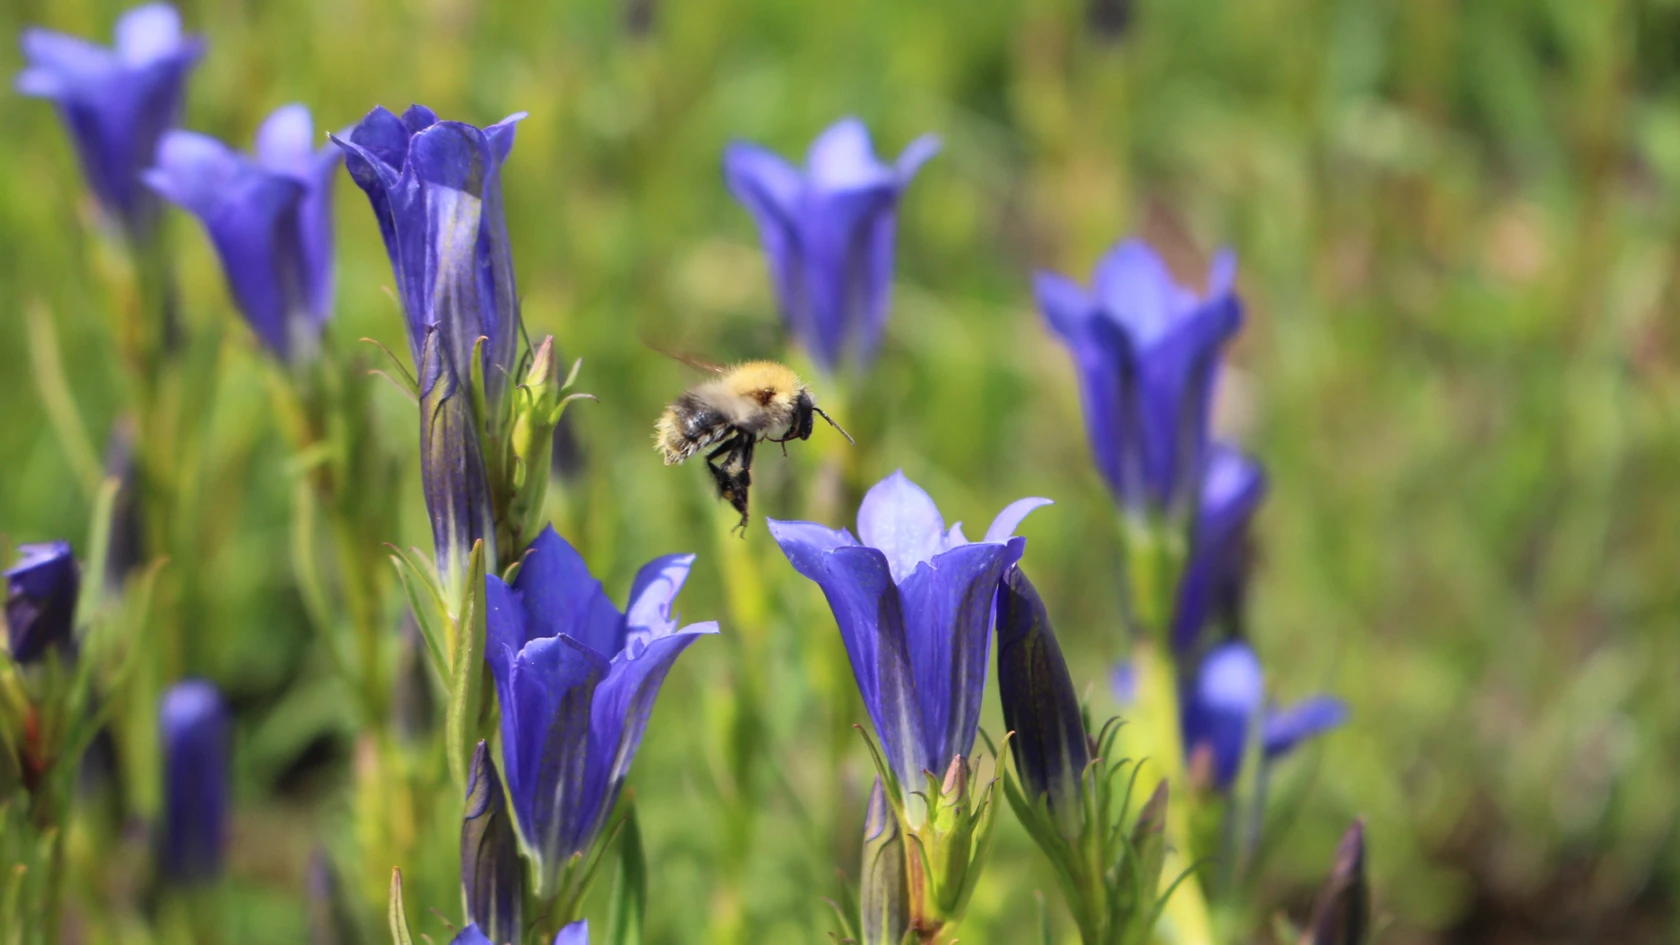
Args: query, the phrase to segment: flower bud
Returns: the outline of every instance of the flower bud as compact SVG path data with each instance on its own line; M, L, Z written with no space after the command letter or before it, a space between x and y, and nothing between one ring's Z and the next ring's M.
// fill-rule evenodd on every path
M996 602L999 691L1017 772L1032 802L1043 796L1064 837L1078 837L1083 816L1082 778L1091 757L1078 699L1041 598L1018 566L1010 571L998 592Z
M881 783L877 780L871 792L866 820L862 854L860 908L862 945L899 945L908 929L909 915L903 839L896 817L887 802Z
M1369 891L1365 876L1364 826L1362 821L1356 821L1343 836L1330 874L1320 891L1311 922L1301 941L1301 945L1362 945L1368 939L1370 930L1370 910Z
M212 881L221 874L227 832L231 727L226 707L216 687L202 679L179 682L165 693L159 714L165 778L163 820L158 853L160 871L170 880L184 885Z
M75 607L80 585L80 573L68 542L58 542L24 545L19 548L21 558L17 565L5 572L7 583L6 620L11 658L20 665L40 662L49 649L57 648L67 653L73 645Z
M473 756L461 832L461 874L468 921L477 924L493 942L518 942L523 931L524 867L519 854L518 842L506 804L500 779L486 743L480 740Z

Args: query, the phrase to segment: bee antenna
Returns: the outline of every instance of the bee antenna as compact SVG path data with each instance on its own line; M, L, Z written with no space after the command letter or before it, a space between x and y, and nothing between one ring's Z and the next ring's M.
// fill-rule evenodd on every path
M837 423L823 410L813 404L812 409L846 438L850 444L855 445L855 441L846 430Z

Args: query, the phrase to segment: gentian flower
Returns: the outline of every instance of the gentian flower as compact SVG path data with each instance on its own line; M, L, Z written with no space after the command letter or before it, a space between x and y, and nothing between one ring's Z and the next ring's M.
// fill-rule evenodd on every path
M163 823L158 854L160 871L173 882L189 884L213 880L221 873L227 831L231 726L225 704L215 686L203 680L190 680L175 684L163 696L160 713L164 777Z
M563 927L555 938L554 945L589 945L589 933L587 920L580 920Z
M1013 533L1026 514L1050 501L1033 497L1012 502L995 518L982 541L968 542L959 522L948 530L930 496L898 471L869 490L858 512L858 537L809 522L769 521L769 530L797 571L822 587L839 626L857 682L891 770L906 792L923 783L922 772L945 773L955 758L968 755L975 739L987 667L994 593L1005 570L1020 559L1026 542Z
M1092 755L1078 697L1041 598L1019 567L1009 570L996 599L999 691L1006 727L1013 735L1010 743L1018 775L1030 799L1045 798L1050 813L1066 837L1077 837L1084 816L1083 779Z
M1234 293L1235 257L1226 251L1214 259L1205 297L1177 284L1154 250L1139 240L1121 242L1098 263L1091 293L1059 275L1040 271L1035 280L1035 296L1049 324L1072 354L1079 379L1089 441L1097 466L1113 494L1130 513L1178 519L1192 513L1201 485L1207 449L1209 411L1219 353L1241 322L1241 304Z
M1225 620L1232 632L1241 632L1240 622L1249 569L1249 524L1266 491L1265 474L1258 464L1235 449L1214 442L1208 456L1208 464L1203 477L1197 524L1193 537L1189 563L1180 585L1173 629L1173 650L1182 655L1192 650L1203 627L1211 620Z
M430 110L416 104L400 116L378 106L344 137L328 136L345 151L348 171L368 197L380 225L406 317L411 354L423 372L423 349L433 328L440 332L443 357L463 385L471 377L474 346L484 337L482 368L487 400L495 416L513 377L520 334L518 300L501 192L501 170L514 144L515 124L526 115L522 111L483 129L460 122L439 120Z
M893 266L898 201L916 170L939 150L938 139L928 134L911 143L891 167L876 159L866 127L853 117L831 126L811 145L804 174L779 156L759 146L738 142L729 146L724 159L725 179L732 194L755 216L761 235L781 310L790 330L822 368L832 373L848 357L868 362L886 321Z
M1258 738L1261 757L1265 763L1282 757L1302 741L1340 725L1346 718L1347 709L1341 701L1325 696L1312 697L1282 711L1265 707L1263 672L1258 658L1248 644L1236 639L1214 648L1181 688L1181 726L1186 755L1195 776L1214 789L1224 792L1235 782L1252 737Z
M6 612L7 637L12 660L20 665L40 662L49 650L56 648L63 654L73 649L75 609L80 587L80 572L68 542L56 542L21 545L19 562L5 573L7 585Z
M114 48L101 47L80 38L42 29L25 30L20 43L28 66L17 75L16 88L21 94L53 100L70 132L83 172L105 215L135 241L145 241L156 218L155 201L137 177L151 163L160 136L178 120L186 75L203 53L202 38L182 36L178 13L167 3L154 3L128 10L116 23Z
M616 608L575 550L549 527L533 542L511 587L493 575L487 578L487 656L499 695L506 782L517 825L528 849L536 858L539 898L552 898L571 857L589 851L612 810L640 742L660 686L678 655L700 636L718 631L714 621L679 628L670 608L692 565L693 555L670 555L650 561L634 577L625 613Z
M523 933L524 867L519 853L518 842L507 808L501 782L486 742L480 740L474 753L468 786L461 835L461 873L468 921L477 925L495 942L519 942Z
M267 118L257 132L253 158L238 153L211 137L177 129L164 134L157 148L156 166L143 173L144 181L161 195L197 216L208 231L237 304L254 332L282 360L311 352L331 311L333 282L331 184L343 151L329 144L316 149L312 119L306 107L297 104L280 107Z

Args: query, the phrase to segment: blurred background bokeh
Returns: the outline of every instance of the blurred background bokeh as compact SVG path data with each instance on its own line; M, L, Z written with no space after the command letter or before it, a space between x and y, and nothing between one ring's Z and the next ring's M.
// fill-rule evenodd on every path
M901 467L935 496L948 518L980 522L1024 494L1057 500L1023 526L1029 568L1098 715L1117 711L1107 673L1122 655L1113 510L1088 457L1070 365L1032 305L1029 276L1039 266L1085 277L1100 252L1128 233L1148 237L1187 282L1222 245L1237 250L1247 320L1220 388L1217 427L1262 459L1269 473L1249 631L1280 699L1326 690L1349 701L1352 721L1289 763L1285 776L1310 788L1269 863L1267 901L1299 918L1348 820L1365 816L1384 943L1667 942L1680 933L1680 200L1680 4L1671 0L954 0L804 4L757 0L322 0L226 4L186 1L182 16L211 46L189 87L184 125L243 145L272 107L300 100L326 129L414 101L479 125L528 110L503 183L526 324L585 360L579 386L601 398L570 413L578 465L552 511L616 598L651 555L700 552L681 610L724 627L672 673L632 776L650 861L650 942L825 941L836 866L851 871L869 765L825 679L846 672L820 592L791 573L761 519L809 514L823 446L761 451L747 554L759 561L773 607L734 623L717 561L724 527L700 469L663 467L649 446L653 418L695 376L646 342L718 359L789 355L752 221L723 188L719 155L731 139L755 140L792 156L839 115L863 117L885 155L930 130L945 142L903 201L893 313L871 384L838 419L868 443L866 482ZM231 872L253 943L305 941L305 878L312 850L343 828L354 746L349 698L319 669L286 555L290 480L250 336L238 322L203 232L172 211L186 321L226 332L218 384L202 415L219 455L194 524L221 553L197 563L193 670L218 680L237 710L237 815ZM84 187L52 108L0 94L0 528L13 542L85 534L90 507L32 369L28 313L49 313L90 438L104 443L121 407ZM337 344L370 335L401 351L403 335L386 256L362 194L340 177ZM962 931L965 945L1023 942L1050 874L1011 817ZM0 37L32 24L103 38L122 5L114 0L7 0ZM373 378L395 442L416 449L412 406ZM399 483L410 545L429 535L414 461ZM730 706L742 672L768 708L746 732ZM750 831L719 817L719 796L760 798ZM8 40L0 73L19 68Z

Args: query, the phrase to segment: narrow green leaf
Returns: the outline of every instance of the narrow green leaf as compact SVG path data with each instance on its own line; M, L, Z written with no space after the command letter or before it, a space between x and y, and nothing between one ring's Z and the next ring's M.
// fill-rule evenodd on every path
M641 945L647 892L646 860L633 798L626 797L625 823L618 840L620 857L608 927L608 942L612 945Z
M482 681L485 674L484 653L486 635L485 574L485 551L483 539L475 542L469 557L468 585L455 634L449 669L449 701L446 718L446 749L452 778L458 789L464 792L472 754L477 741L477 728L481 707Z
M369 374L381 374L390 380L417 402L419 398L419 383L404 361L392 352L381 342L373 338L363 337L358 340L373 346L383 352L395 370L395 373L373 370Z
M398 573L399 579L424 640L427 653L440 681L451 679L443 640L444 632L440 624L443 603L436 591L429 572L419 570L399 553L390 557Z
M403 899L402 877L399 869L393 868L388 901L387 920L394 945L413 945L413 938L406 915Z

